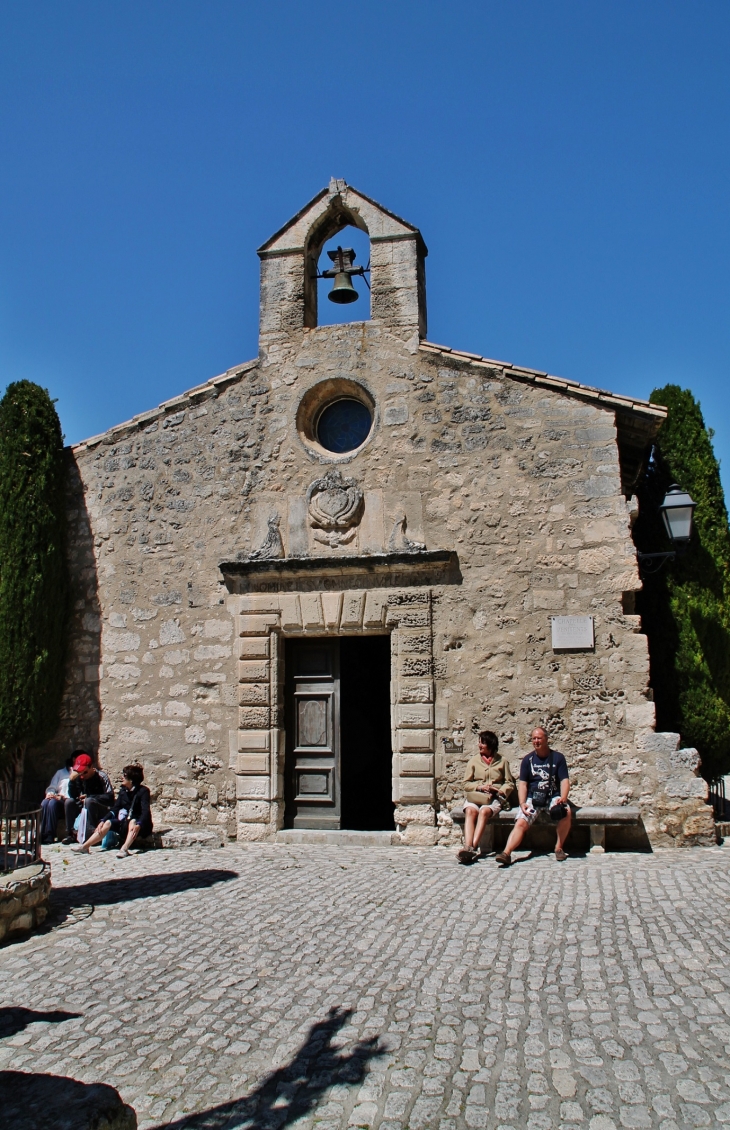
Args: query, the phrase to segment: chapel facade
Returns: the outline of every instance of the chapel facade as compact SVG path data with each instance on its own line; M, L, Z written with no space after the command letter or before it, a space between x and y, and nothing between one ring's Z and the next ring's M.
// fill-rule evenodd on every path
M666 409L427 341L424 242L419 230L342 181L333 180L261 249L260 356L69 450L70 562L75 600L63 721L54 743L33 755L44 770L75 748L89 748L115 778L125 763L140 760L154 794L157 824L210 828L242 841L272 840L287 830L380 829L406 845L456 842L449 811L461 796L461 776L480 729L494 729L515 770L537 723L569 760L575 804L638 806L645 835L654 846L715 841L706 788L674 736L655 733L647 644L633 600L641 584L631 532L633 486ZM367 233L370 243L371 318L347 324L318 326L316 274L323 244L349 224Z

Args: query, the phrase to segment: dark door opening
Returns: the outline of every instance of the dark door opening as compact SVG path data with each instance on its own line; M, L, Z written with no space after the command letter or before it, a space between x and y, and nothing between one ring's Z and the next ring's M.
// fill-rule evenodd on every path
M394 828L392 793L392 759L390 717L390 638L386 636L341 638L295 639L285 642L286 701L285 826L292 828L387 830Z
M392 799L392 764L390 698L390 636L367 636L340 639L340 662L341 824L341 828L357 830L389 830L394 828L394 805Z

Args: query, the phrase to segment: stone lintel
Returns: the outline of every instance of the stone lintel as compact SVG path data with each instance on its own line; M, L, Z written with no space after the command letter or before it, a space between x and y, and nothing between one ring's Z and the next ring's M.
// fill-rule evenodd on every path
M457 555L449 549L408 553L399 553L263 560L223 562L219 567L230 593L248 595L281 592L321 591L326 588L357 589L378 587L393 588L407 588L422 585L462 582Z

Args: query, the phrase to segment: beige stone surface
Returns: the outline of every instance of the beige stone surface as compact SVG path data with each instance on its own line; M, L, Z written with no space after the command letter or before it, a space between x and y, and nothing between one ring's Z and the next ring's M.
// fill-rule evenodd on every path
M144 762L159 816L174 823L211 824L245 840L273 834L283 821L282 639L286 634L391 632L393 666L394 801L446 809L461 796L463 765L476 750L476 732L495 729L515 771L535 724L544 724L570 763L576 804L639 804L651 837L660 842L709 842L711 821L698 783L677 796L654 726L646 640L626 598L640 587L627 504L626 412L650 435L662 419L659 410L541 374L425 343L424 246L416 230L335 181L262 255L261 357L71 450L70 551L75 603L63 724L43 763L46 767L72 747L90 746L114 776L130 759ZM378 240L372 245L373 320L308 328L302 277L305 257L337 208L348 209ZM308 556L366 562L373 554L406 553L414 562L373 580L332 576L287 582L284 591L229 593L219 566L258 552L274 520L285 558ZM312 443L296 424L301 399L324 381L355 381L375 406L372 433L357 452L335 457ZM355 482L365 501L359 525L348 527L343 544L324 544L308 518L306 495L312 483L333 467ZM596 648L588 652L556 653L551 649L550 615L593 616ZM417 544L456 554L456 572L431 581L419 572ZM431 775L414 776L412 755L436 751ZM429 843L436 812L432 808L421 840L410 830L407 842Z

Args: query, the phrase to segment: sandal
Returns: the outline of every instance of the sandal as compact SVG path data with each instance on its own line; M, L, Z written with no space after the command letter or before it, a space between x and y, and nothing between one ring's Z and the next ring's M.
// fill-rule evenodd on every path
M71 846L71 851L78 853L84 853L88 854L90 852L90 848L85 844L77 843L72 845Z
M512 862L511 855L507 854L504 852L499 852L495 857L495 862L496 862L504 867L510 866Z
M130 856L130 852L125 848L123 848L116 852L116 857L121 859L126 858Z
M565 861L568 857L568 855L563 849L555 851L555 857L556 861L561 862Z
M473 863L477 856L477 852L473 849L468 849L464 848L458 851L457 856L458 861L463 864L469 864Z

